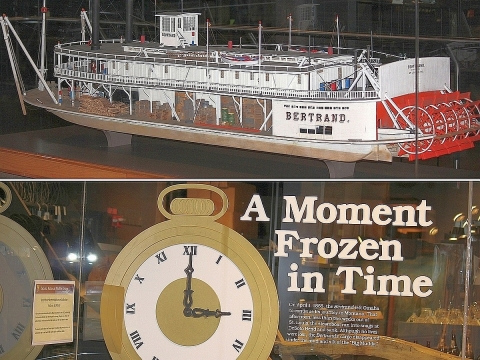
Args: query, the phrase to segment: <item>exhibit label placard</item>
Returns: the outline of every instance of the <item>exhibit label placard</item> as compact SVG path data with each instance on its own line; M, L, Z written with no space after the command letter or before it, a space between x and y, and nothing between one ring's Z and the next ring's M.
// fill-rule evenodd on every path
M34 287L33 316L32 329L32 345L40 345L73 342L73 325L74 303L75 281L51 280L36 280Z

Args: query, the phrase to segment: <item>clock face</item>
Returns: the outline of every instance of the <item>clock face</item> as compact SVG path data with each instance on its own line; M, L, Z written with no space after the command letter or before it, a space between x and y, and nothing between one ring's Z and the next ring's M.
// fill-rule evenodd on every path
M194 358L232 360L267 359L272 349L278 327L278 299L273 278L264 260L250 242L234 231L213 221L191 217L184 217L155 225L135 237L118 255L107 275L101 301L101 312L102 328L106 344L113 359L185 360Z
M7 359L35 359L41 350L43 346L31 346L32 311L33 299L33 280L44 280L53 278L48 262L41 248L32 236L22 227L11 219L0 215L0 360Z
M148 257L133 275L126 290L124 304L125 312L124 316L125 328L131 343L142 359L190 359L194 358L205 359L209 358L229 360L238 358L251 334L252 328L252 319L255 311L250 287L244 276L235 263L224 254L210 247L193 243L179 243L162 249Z

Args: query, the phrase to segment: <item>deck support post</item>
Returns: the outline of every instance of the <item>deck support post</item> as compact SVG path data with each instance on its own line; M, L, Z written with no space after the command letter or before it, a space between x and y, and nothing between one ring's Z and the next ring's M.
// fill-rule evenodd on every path
M131 145L132 135L123 133L116 132L104 130L103 131L107 139L108 147L113 147L127 145Z
M356 162L344 162L336 161L324 160L324 162L329 170L330 178L342 178L353 177L355 168Z

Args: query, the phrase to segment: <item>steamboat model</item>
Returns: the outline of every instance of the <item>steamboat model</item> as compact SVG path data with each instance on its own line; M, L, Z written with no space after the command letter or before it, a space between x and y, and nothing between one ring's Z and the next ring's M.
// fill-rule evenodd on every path
M254 50L234 45L230 42L223 47L209 45L209 25L207 20L207 43L201 47L198 43L199 13L167 13L156 16L160 42L133 41L128 13L131 0L127 0L127 24L125 39L100 41L98 33L98 10L93 9L91 26L86 13L82 11L82 41L57 44L54 49L54 83L46 83L43 65L38 69L29 57L40 79L39 88L24 92L17 86L21 100L46 110L70 122L104 131L111 146L129 143L132 134L220 146L322 159L332 171L361 160L392 161L392 157L407 157L411 160L426 159L470 148L480 138L479 101L471 101L470 94L450 90L450 60L446 57L433 57L412 59L400 58L384 63L370 51L357 51L350 55L340 53L332 48L302 48L278 44L271 48L261 42L261 23L259 27L258 45ZM5 15L0 20L7 48L11 48L10 33L21 41ZM13 53L11 58L16 80L20 79ZM92 30L91 40L84 37L87 28Z

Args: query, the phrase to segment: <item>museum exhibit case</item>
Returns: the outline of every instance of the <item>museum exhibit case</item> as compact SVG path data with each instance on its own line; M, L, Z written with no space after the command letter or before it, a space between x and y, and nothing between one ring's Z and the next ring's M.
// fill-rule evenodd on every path
M0 72L9 76L9 95L0 104L8 115L0 131L6 160L1 171L19 174L29 170L32 178L42 177L41 169L19 168L20 153L39 153L76 162L85 167L90 163L117 168L130 167L137 157L143 160L144 167L135 169L147 178L160 177L198 178L187 166L175 169L169 164L161 145L175 147L174 155L195 147L217 155L191 160L194 155L177 157L177 161L191 164L229 153L247 156L261 163L260 154L282 159L292 158L315 160L330 178L353 177L357 163L373 162L387 173L382 178L398 178L401 174L381 165L397 162L476 172L466 178L477 178L479 170L469 159L477 157L475 143L480 138L478 86L479 8L473 0L459 2L386 0L370 1L273 1L266 4L254 0L235 5L219 0L213 6L192 1L156 3L152 1L126 0L116 4L112 0L89 1L87 5L73 2L67 7L50 0L41 5L5 6L0 22L5 42L0 60ZM35 12L37 37L31 36L30 16ZM83 156L86 148L98 156ZM116 160L121 147L124 162ZM452 178L451 172L444 172L441 178ZM294 178L274 173L273 178ZM409 167L419 176L418 165ZM10 106L14 100L18 105L15 112Z
M480 329L479 268L480 264L479 231L480 182L248 182L232 181L200 182L132 181L120 182L98 181L16 181L0 183L0 360L10 359L213 359L421 359L479 358L480 352L478 340Z

